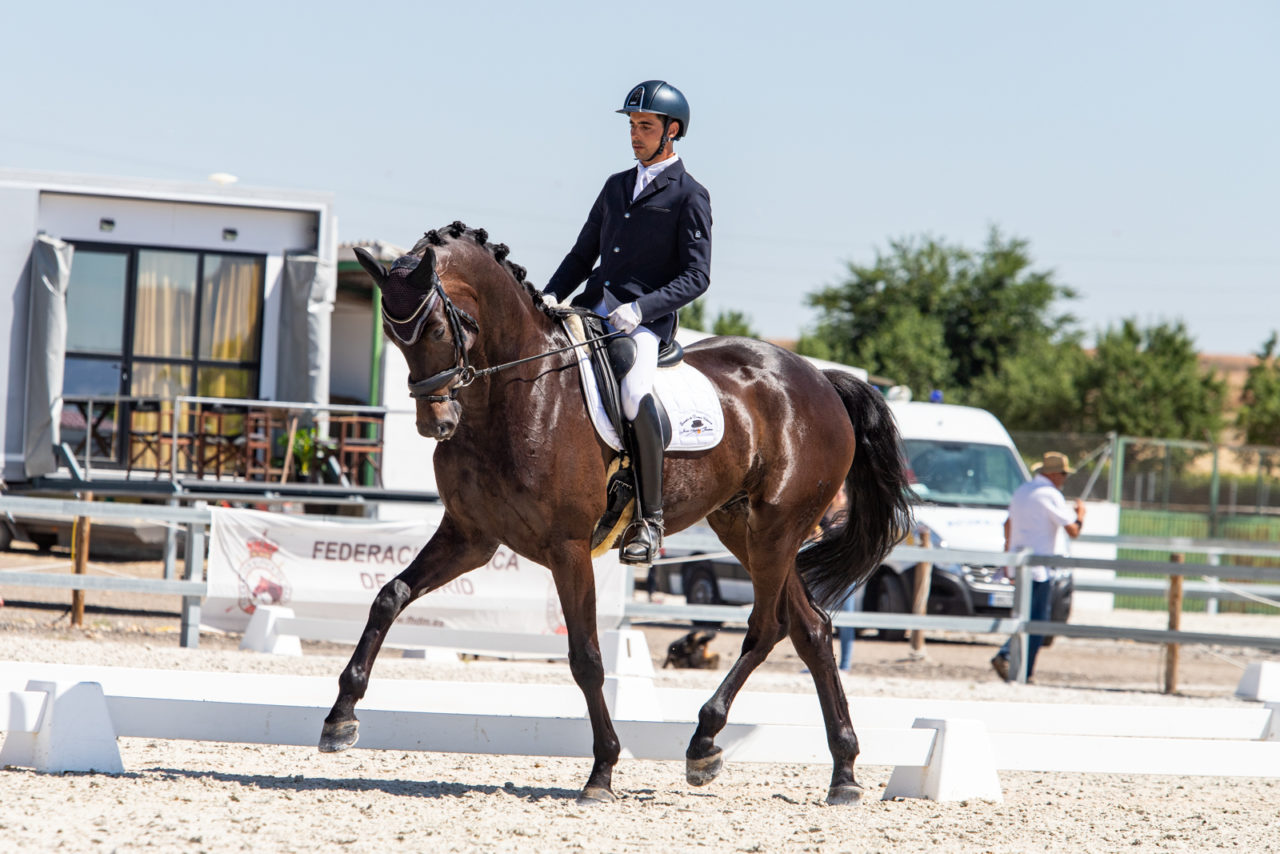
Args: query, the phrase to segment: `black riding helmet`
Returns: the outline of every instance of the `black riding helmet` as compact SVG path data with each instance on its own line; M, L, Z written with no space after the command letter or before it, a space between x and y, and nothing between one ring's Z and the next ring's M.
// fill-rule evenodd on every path
M678 89L662 80L650 80L641 83L632 88L627 96L623 107L615 112L623 114L638 112L650 113L665 116L664 133L671 120L679 121L679 131L674 139L682 139L687 132L690 116L690 107L685 97Z

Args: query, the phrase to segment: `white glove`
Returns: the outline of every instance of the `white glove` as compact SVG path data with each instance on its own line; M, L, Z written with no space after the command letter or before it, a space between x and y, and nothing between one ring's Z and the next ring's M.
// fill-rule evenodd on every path
M542 304L548 308L552 308L553 309L559 306L559 301L553 293L547 292L541 292L541 298Z
M612 326L626 334L630 334L641 322L641 314L635 302L619 305L607 318Z

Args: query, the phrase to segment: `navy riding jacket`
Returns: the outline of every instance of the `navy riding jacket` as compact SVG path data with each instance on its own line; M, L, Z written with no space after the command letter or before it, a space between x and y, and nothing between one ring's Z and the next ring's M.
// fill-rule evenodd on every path
M667 343L673 337L677 322L676 311L705 292L709 286L712 218L708 191L687 172L681 160L661 171L633 202L636 170L632 168L608 177L576 241L544 289L562 301L586 279L585 290L571 304L594 309L607 289L619 303L636 302L643 324Z

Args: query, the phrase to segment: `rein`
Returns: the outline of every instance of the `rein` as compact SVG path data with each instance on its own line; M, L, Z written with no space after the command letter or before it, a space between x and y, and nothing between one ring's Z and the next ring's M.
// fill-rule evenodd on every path
M433 283L433 292L439 295L453 337L454 363L452 367L422 380L408 382L409 393L412 398L438 403L456 400L458 391L468 386L478 379L518 365L548 357L614 337L623 333L617 331L552 350L483 369L477 369L470 364L469 355L463 343L462 323L464 319L479 331L478 322L467 313L456 307L445 292L442 284L437 277ZM445 394L432 393L456 379Z

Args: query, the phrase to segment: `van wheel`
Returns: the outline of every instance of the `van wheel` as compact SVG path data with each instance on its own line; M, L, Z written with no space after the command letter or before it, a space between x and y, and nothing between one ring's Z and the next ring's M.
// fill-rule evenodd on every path
M870 610L880 613L907 613L905 597L900 580L891 572L887 571L880 574L873 589L868 593L871 604ZM906 631L901 629L878 629L878 639L889 641L902 641L906 639Z
M722 604L713 570L708 563L699 563L693 565L687 570L683 580L684 591L687 603L693 605L717 605ZM692 625L700 627L719 628L724 624L717 621L708 621L694 620Z

